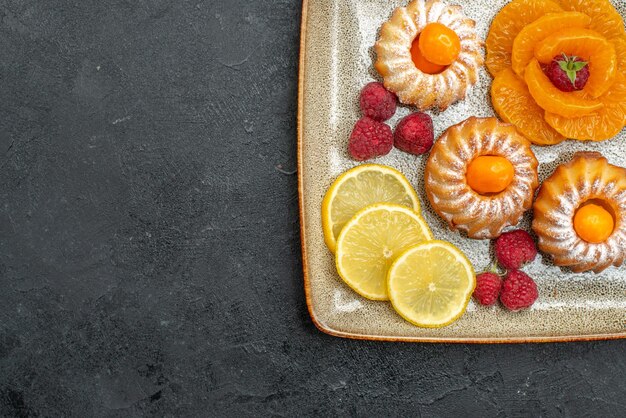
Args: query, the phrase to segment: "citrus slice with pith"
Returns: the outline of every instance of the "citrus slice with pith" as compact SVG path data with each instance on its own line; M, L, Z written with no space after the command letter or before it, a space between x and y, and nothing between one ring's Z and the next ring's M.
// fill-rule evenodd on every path
M434 240L412 247L399 256L389 269L388 278L388 291L391 303L399 315L409 322L417 326L435 328L447 325L458 319L465 311L476 284L475 273L470 262L462 252L448 242Z
M403 174L393 168L376 164L364 164L347 171L338 177L327 191L322 204L322 225L326 244L331 251L335 251L336 241L343 227L358 211L371 204L382 202L400 204L419 212L420 204L416 192Z
M407 249L415 245L433 239L432 233L426 223L420 215L405 206L381 203L369 206L356 214L344 227L337 240L336 255L336 265L339 275L351 288L364 297L374 300L388 300L386 280L389 267L396 257Z

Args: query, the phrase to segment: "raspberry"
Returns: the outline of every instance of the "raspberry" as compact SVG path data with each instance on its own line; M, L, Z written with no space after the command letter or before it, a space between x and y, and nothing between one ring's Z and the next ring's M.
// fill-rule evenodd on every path
M568 56L563 54L555 56L551 62L547 66L544 71L555 87L564 92L571 92L577 90L582 90L586 84L590 75L589 64L576 56Z
M514 230L503 234L495 240L495 254L497 259L501 266L507 269L518 269L524 264L533 261L537 254L537 249L531 236L525 230Z
M498 299L502 285L502 280L496 273L490 272L486 272L479 274L476 278L476 287L473 294L479 304L487 306L493 305Z
M357 121L350 136L348 147L350 155L355 159L361 161L388 154L391 150L393 145L393 135L390 127L383 123L374 120L368 117L364 117Z
M382 83L376 82L371 82L362 89L360 96L360 106L364 115L380 122L386 121L393 116L396 110L397 99L395 94L385 89Z
M530 307L535 302L538 297L538 292L536 284L533 279L524 273L518 270L513 270L508 273L506 278L505 278L500 296L500 300L505 307L512 311L516 311L521 309Z
M394 137L394 145L401 150L413 154L419 155L428 151L432 146L434 141L433 124L431 117L423 113L414 113L407 116L400 121L395 130Z

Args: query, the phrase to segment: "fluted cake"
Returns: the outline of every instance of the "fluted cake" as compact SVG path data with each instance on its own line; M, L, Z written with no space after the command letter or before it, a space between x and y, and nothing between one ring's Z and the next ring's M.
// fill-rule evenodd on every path
M544 181L533 207L533 220L532 227L538 238L539 249L552 256L555 265L568 267L575 272L592 271L599 273L611 265L620 266L626 257L626 169L608 163L607 159L597 152L577 152L570 162L560 165L549 178ZM596 243L586 241L579 236L574 225L574 218L579 208L589 201L596 201L608 209L614 218L614 227L611 234L604 241Z
M531 149L529 141L511 125L499 121L495 118L470 118L447 129L436 142L428 159L425 170L425 189L432 207L452 228L466 232L469 237L479 239L495 238L501 234L506 227L517 224L525 211L531 208L534 192L538 186L537 167L538 163ZM466 176L471 161L481 156L496 156L503 157L511 163L514 173L509 184L499 193L482 194L469 187Z
M457 5L449 5L440 0L413 0L407 6L395 9L390 19L382 25L375 49L377 56L375 67L382 77L386 88L396 93L401 103L413 105L422 110L434 107L443 110L458 100L464 99L470 87L477 82L479 69L484 62L482 46L482 42L474 30L475 22L463 15L461 7ZM438 22L453 30L458 35L460 42L460 53L455 61L438 74L428 74L419 70L412 60L411 49L413 42L419 35L426 25L434 22Z

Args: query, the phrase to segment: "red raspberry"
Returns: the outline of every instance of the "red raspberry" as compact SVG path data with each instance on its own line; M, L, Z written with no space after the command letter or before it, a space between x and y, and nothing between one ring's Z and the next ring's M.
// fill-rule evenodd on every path
M386 121L393 116L396 110L397 99L395 94L385 89L382 83L376 82L371 82L362 89L360 96L360 106L364 115L380 122Z
M503 234L495 240L495 255L500 265L508 270L513 269L519 269L522 265L534 260L537 254L537 249L534 241L530 235L524 230L514 230Z
M566 92L571 92L577 90L581 90L585 87L590 75L589 64L576 56L569 56L562 54L554 57L544 70L545 73L554 85L560 90Z
M479 304L487 306L493 305L498 299L502 285L502 280L496 273L490 272L486 272L479 274L476 278L476 287L473 294Z
M348 147L350 155L355 159L361 161L385 155L391 151L393 144L393 135L390 127L384 123L378 122L368 117L364 117L357 121L349 139Z
M505 278L500 296L500 300L505 307L512 311L516 311L521 309L530 307L535 302L538 297L538 290L535 281L524 273L518 270L513 270L508 273L506 278Z
M400 121L395 130L394 137L394 145L401 150L409 153L418 155L423 154L429 150L432 146L434 141L433 124L431 117L423 113L414 113L407 116Z

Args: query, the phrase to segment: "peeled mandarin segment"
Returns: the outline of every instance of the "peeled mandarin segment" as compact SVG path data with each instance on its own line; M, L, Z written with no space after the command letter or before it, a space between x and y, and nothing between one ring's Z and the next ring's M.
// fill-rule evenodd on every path
M514 167L505 157L486 155L477 157L469 164L466 175L466 179L469 186L478 193L484 195L494 193L499 193L506 189L512 181L514 176Z
M446 66L451 64L458 58L461 48L460 40L457 34L451 29L440 23L435 22L426 25L420 34L419 39L419 46L421 53L425 59L434 64Z
M411 53L412 59L417 69L427 74L436 74L440 73L447 68L446 66L434 64L424 58L419 48L419 36L413 43L411 49Z
M617 56L614 46L598 33L589 29L573 28L557 32L541 41L536 45L534 54L536 59L541 63L548 64L555 56L559 56L564 53L569 56L577 56L588 62L590 76L583 90L593 98L599 97L605 93L614 81L617 68Z
M611 43L614 47L616 52L617 60L617 64L618 68L622 71L626 71L626 35L621 36L610 40Z
M545 112L533 99L524 81L520 78L510 68L502 71L496 76L492 84L491 91L492 104L497 114L506 122L515 125L517 129L533 143L539 145L550 145L559 143L567 139L545 122L544 117Z
M538 105L547 111L571 118L585 115L603 108L603 103L598 100L585 98L583 92L564 92L555 87L548 77L544 73L538 61L534 57L525 71L525 80L531 95Z
M574 228L578 236L585 241L592 243L600 243L606 241L612 233L614 229L614 220L612 215L602 206L590 203L577 210L574 216Z
M525 26L543 16L547 13L551 13L563 11L561 7L555 2L548 0L514 0L502 8L498 13L491 24L485 45L486 47L486 65L490 73L494 77L503 70L511 66L511 53L513 46L514 39Z
M618 134L622 129L626 120L626 76L618 72L615 81L609 90L601 99L604 103L604 107L598 111L591 114L574 118L568 118L549 112L545 112L545 121L558 132L568 138L583 140L601 141L609 139Z
M559 31L569 28L583 28L588 26L591 22L591 18L583 13L575 12L562 12L558 13L551 13L544 16L524 27L516 37L513 43L511 62L513 70L519 75L523 75L525 69L533 57L536 44L552 34Z
M608 39L624 35L624 23L621 16L608 0L559 0L560 4L565 10L582 12L590 16L592 20L590 28L600 33Z

